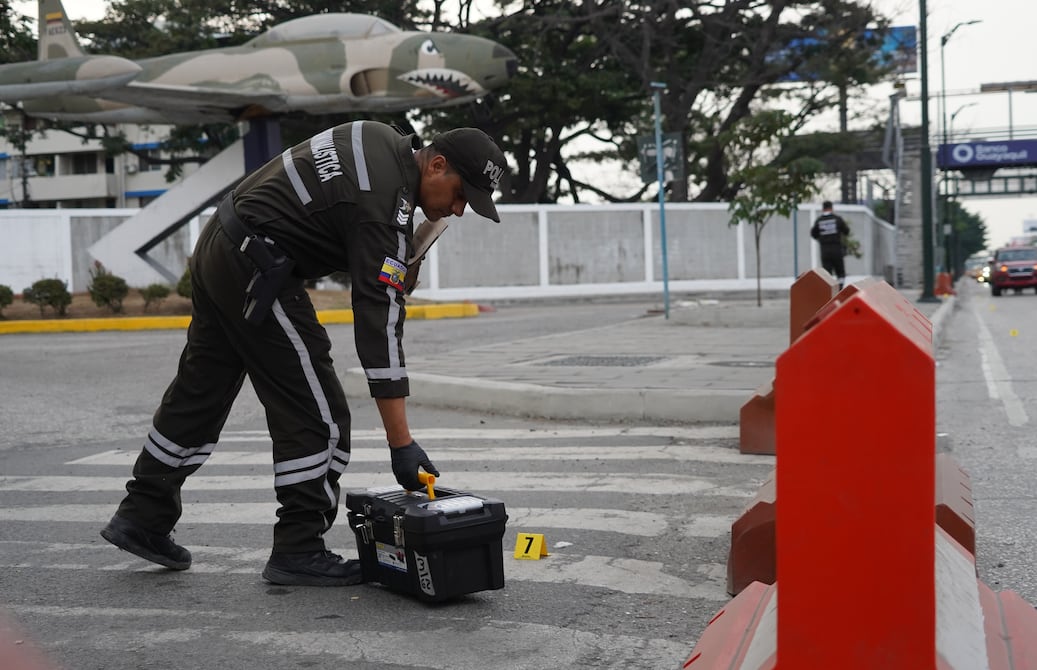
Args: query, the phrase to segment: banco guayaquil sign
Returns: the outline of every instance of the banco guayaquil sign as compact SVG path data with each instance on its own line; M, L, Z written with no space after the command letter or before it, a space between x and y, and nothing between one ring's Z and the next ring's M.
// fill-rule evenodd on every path
M683 179L683 150L680 133L667 133L662 136L663 170L663 178L666 183ZM647 135L638 137L637 141L641 180L645 183L652 183L658 181L657 168L655 135Z
M986 169L1004 167L1018 167L1037 166L1037 140L1007 140L1003 141L975 142L950 144L941 144L938 153L938 166L943 169L956 169L967 170L971 168L979 168Z

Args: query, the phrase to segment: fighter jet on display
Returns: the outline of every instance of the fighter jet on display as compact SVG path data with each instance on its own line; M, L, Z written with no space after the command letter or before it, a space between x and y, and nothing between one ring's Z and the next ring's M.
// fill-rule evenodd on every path
M39 60L32 62L0 65L0 101L20 105L32 117L92 123L210 123L259 118L288 112L331 113L358 111L392 112L469 102L506 83L516 70L518 61L510 50L490 40L465 34L404 31L380 18L367 15L335 13L313 15L285 22L239 46L173 54L134 61L116 56L84 54L60 0L39 0Z

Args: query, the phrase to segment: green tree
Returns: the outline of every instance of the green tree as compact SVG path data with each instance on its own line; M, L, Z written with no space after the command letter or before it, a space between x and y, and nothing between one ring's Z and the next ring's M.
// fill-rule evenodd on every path
M762 231L769 220L775 216L789 217L799 204L818 192L817 178L824 165L810 154L815 147L804 146L787 136L792 120L789 114L779 111L758 113L741 121L731 132L730 142L746 160L744 166L732 172L731 177L737 193L730 203L731 226L743 222L752 226L756 261L757 305L762 305L760 246Z
M88 286L88 291L93 303L99 307L107 307L114 313L120 313L122 309L122 303L128 294L129 288L124 278L115 275L106 269L99 261L95 261L90 271L91 280Z
M152 304L158 305L170 295L170 288L165 284L157 283L153 283L144 288L138 289L144 301L144 310L146 313Z
M575 161L615 159L636 174L638 136L652 135L653 119L650 82L661 81L668 85L662 97L663 132L677 132L685 139L685 180L672 182L670 200L729 201L737 192L731 173L745 166L726 141L742 120L769 109L792 110L789 128L796 132L822 112L834 108L856 88L881 79L889 68L871 58L886 26L867 3L856 0L730 0L720 4L705 0L677 3L661 0L632 3L546 0L526 0L520 3L501 3L503 16L460 28L492 38L519 55L520 74L494 98L470 110L431 110L424 115L436 130L471 119L499 141L517 166L501 199L512 202L552 202L565 193L578 202L582 190L612 201L641 200L648 190L639 181L625 193L608 193L569 165Z
M956 200L942 200L937 203L936 220L940 222L944 221L944 207L947 207L948 219L951 224L954 235L953 241L954 245L953 254L955 261L953 272L955 277L960 276L964 270L964 261L969 257L988 248L986 224L980 216L967 210Z
M0 284L0 318L3 318L3 309L13 303L14 296L13 291L9 286Z
M610 201L635 200L646 190L643 186L636 193L619 196L605 192L591 178L570 167L570 161L584 159L596 161L614 157L623 139L631 130L630 119L640 116L645 103L645 93L638 89L638 81L609 54L608 46L588 31L589 25L579 3L556 0L533 0L498 18L458 27L463 31L495 40L515 52L519 62L518 74L497 94L468 107L430 110L417 115L433 132L461 125L475 125L494 137L518 167L502 182L502 202L555 202L564 195L580 203L582 192L592 192ZM593 139L600 150L577 148L588 143Z
M72 303L72 297L67 288L67 283L63 280L55 278L47 278L35 281L30 287L23 289L23 301L32 304L36 304L40 311L41 319L44 315L44 307L51 306L59 316L66 316L67 308Z
M28 61L36 59L36 41L31 18L14 12L10 0L0 0L0 64ZM33 120L26 118L19 108L7 113L0 117L0 136L6 139L18 152L21 158L20 165L24 166L27 160L27 146L33 135L35 126ZM28 171L21 169L20 174L22 198L19 204L26 206L31 199L28 186Z

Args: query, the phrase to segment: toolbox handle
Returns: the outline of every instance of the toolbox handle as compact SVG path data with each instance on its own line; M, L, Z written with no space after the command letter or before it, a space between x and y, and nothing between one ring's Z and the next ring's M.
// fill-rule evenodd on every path
M420 482L426 486L428 499L433 501L435 498L434 485L436 480L436 476L426 472L418 472L417 475Z

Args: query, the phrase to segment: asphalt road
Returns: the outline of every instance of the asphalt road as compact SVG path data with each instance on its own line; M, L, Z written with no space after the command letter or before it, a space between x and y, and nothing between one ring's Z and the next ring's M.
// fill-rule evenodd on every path
M0 341L0 604L59 667L81 670L136 668L310 668L403 669L678 668L710 619L731 599L725 592L729 526L773 469L773 457L739 455L736 427L542 421L410 405L411 422L444 473L443 483L505 500L510 517L503 543L506 587L431 606L371 584L347 589L271 587L260 579L275 509L263 416L247 387L232 413L218 452L184 489L185 513L175 536L196 555L191 571L168 572L115 549L96 534L115 508L157 400L174 371L183 332L5 336ZM1034 477L1037 451L1032 439L1037 377L1037 294L990 297L981 286L965 285L937 352L938 440L970 472L976 502L979 576L994 589L1013 589L1037 603ZM503 306L487 318L407 324L410 357L547 333L572 332L638 317L656 306L649 301ZM343 481L345 489L392 483L376 412L368 399L354 402L354 458ZM550 555L536 562L511 558L519 532L544 533ZM349 326L331 328L339 367L355 366ZM328 542L347 556L356 546L342 516Z

